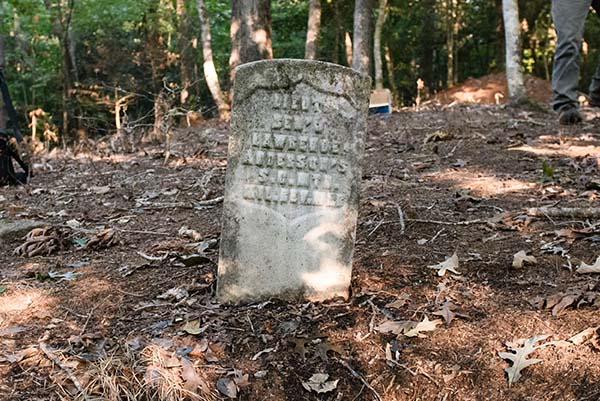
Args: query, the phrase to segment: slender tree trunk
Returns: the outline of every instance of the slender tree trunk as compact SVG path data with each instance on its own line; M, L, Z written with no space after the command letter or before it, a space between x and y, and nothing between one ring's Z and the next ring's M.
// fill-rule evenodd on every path
M394 65L389 46L387 44L385 47L385 56L388 78L389 83L393 98L396 104L398 100L398 90L395 82Z
M424 80L426 88L432 91L435 86L433 70L434 63L435 37L434 38L435 30L431 28L435 26L436 20L435 4L436 0L424 0L423 6L426 11L423 15L420 32L420 45L422 57L420 65L420 77Z
M72 15L75 5L75 0L62 0L57 4L53 4L52 0L44 0L44 5L52 17L53 33L58 39L61 45L62 77L62 129L63 135L67 135L70 129L70 122L73 116L71 101L71 92L74 82L73 75L74 67L72 61L74 57L71 53L72 47L70 41L70 35L69 33Z
M190 94L189 92L194 82L194 74L193 70L194 60L194 50L190 36L190 23L186 8L186 4L185 0L176 0L176 6L177 24L179 32L178 43L180 80L181 86L180 101L182 105L185 105Z
M352 68L361 73L369 75L370 69L370 47L372 4L372 0L355 0L354 19Z
M506 59L506 72L510 102L518 102L525 94L521 64L520 31L520 25L519 21L517 0L503 0L503 14L505 33Z
M331 59L333 63L340 64L340 38L343 34L341 23L338 0L333 0L332 5L333 9L334 29L335 38L334 36L334 51Z
M61 38L62 64L63 86L63 133L67 135L71 127L71 120L73 117L73 109L71 99L71 92L74 87L74 82L73 75L74 67L72 63L73 58L71 55L70 26L75 0L67 0L66 5L66 9L61 8L61 20L60 24L62 27Z
M496 20L496 42L494 46L495 53L496 67L500 70L504 69L505 57L505 48L504 50L505 36L503 22L503 0L495 0Z
M455 73L455 39L454 28L455 24L456 16L455 0L446 0L447 11L446 37L447 57L447 86L451 87L455 84L456 80Z
M219 115L221 119L226 120L229 118L230 109L223 95L219 82L218 77L213 60L211 40L210 20L203 0L197 0L197 3L201 28L201 33L203 56L204 61L203 66L205 78L214 101L219 111Z
M387 0L379 0L379 7L378 14L375 26L374 35L374 45L373 49L374 55L375 83L375 89L383 89L383 77L382 62L381 39L382 29L384 24L387 17Z
M248 62L273 58L271 35L271 23L270 0L232 0L232 6L231 29L230 33L232 48L229 63L232 81L233 80L235 67Z
M345 49L347 65L350 67L352 66L353 56L353 45L351 37L349 32L345 32L344 41L345 39Z
M321 4L320 0L310 0L309 7L309 13L305 51L305 59L312 60L316 59L317 47L317 43L320 29L321 19Z
M6 107L3 101L2 96L0 96L0 130L5 131L7 128L8 116ZM5 38L4 34L0 31L0 70L4 70L5 66ZM2 17L2 11L1 7L2 5L0 1L0 17Z

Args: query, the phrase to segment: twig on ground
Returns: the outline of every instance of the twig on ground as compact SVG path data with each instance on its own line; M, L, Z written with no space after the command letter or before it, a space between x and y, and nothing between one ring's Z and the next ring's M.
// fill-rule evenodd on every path
M439 236L444 230L445 232L445 228L443 228L439 230L431 239L426 242L430 243L433 243Z
M47 346L44 341L39 341L39 348L45 355L49 359L53 362L65 372L68 377L74 385L78 391L83 397L85 399L87 399L87 395L85 390L80 382L71 369L54 354Z
M391 223L389 222L385 222L383 218L376 226L376 227L369 232L367 236L368 237L370 237L381 225Z
M345 367L354 377L358 379L372 392L377 401L382 401L382 399L378 392L370 385L366 379L352 368L348 363L343 360L336 358L335 359L335 360Z
M205 207L214 206L222 202L223 202L224 198L223 196L220 196L213 199L206 200L200 201L194 203L194 208L196 208L196 209Z
M538 208L534 207L532 208L527 208L526 211L527 215L535 217L540 217L544 216L549 218L552 217L561 217L584 218L600 218L600 208L579 208L557 207L544 207Z
M409 222L419 223L430 224L449 225L454 226L456 225L461 226L479 224L485 224L489 223L485 220L477 219L473 220L453 222L449 221L430 220L424 219L405 219Z
M404 234L405 228L405 221L404 214L400 206L401 205L396 204L397 211L399 220L400 226L401 229L400 234Z
M146 253L140 251L136 251L136 253L145 259L151 261L164 261L169 255L169 253L168 252L161 256L160 257L156 256L147 255Z
M161 232L152 231L140 230L117 229L118 231L126 233L140 234L155 235L168 236L172 235L171 233Z

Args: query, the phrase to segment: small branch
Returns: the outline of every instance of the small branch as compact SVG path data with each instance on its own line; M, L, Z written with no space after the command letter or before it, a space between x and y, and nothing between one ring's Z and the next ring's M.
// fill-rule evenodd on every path
M382 401L382 399L378 392L370 385L366 379L352 368L348 363L343 360L336 358L335 359L347 369L348 369L351 374L356 378L360 380L373 394L374 395L376 400L381 401Z
M407 222L421 223L428 224L437 224L441 225L462 226L478 224L487 224L488 222L484 220L479 219L464 221L453 222L449 221L428 220L424 219L406 219Z
M399 204L396 205L399 221L401 230L400 234L404 234L405 228L405 219L404 214Z
M170 233L153 231L139 230L130 230L117 228L118 231L126 233L140 234L155 235L164 236L168 236L173 235Z
M135 252L143 258L150 261L164 261L169 255L169 253L168 252L164 254L165 255L159 257L157 256L152 256L140 251L137 251Z
M537 217L561 217L584 218L600 218L600 208L579 208L557 207L542 207L540 208L527 208L526 211L527 215Z
M72 381L76 388L83 397L87 399L86 391L85 390L80 382L71 369L54 354L43 341L39 341L39 346L40 350L45 354L45 356L53 362L63 370L71 381Z
M196 209L205 207L214 206L222 202L223 202L224 198L223 196L220 196L213 199L200 201L194 203L194 208L196 208Z

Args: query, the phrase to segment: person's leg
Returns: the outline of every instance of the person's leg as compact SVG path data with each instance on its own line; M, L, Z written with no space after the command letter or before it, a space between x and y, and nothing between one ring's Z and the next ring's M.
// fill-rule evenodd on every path
M599 62L591 81L589 89L590 105L596 107L600 107L600 62ZM592 6L599 17L600 15L600 0L592 0Z
M552 6L551 11L557 35L557 41L552 74L552 84L554 95L552 105L555 110L562 112L578 107L577 92L580 69L580 49L585 22L592 0L552 0Z

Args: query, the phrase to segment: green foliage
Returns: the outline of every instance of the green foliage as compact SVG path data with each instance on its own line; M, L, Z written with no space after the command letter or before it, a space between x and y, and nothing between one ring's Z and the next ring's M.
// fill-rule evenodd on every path
M6 73L14 100L25 128L28 111L41 108L54 117L52 122L60 127L65 104L73 115L71 130L84 129L92 136L114 132L114 101L131 93L127 111L128 118L142 127L151 126L154 99L160 90L167 90L173 106L209 112L215 108L203 77L199 19L195 0L183 0L190 36L184 38L176 10L176 0L75 0L69 32L76 69L71 72L74 82L67 99L63 99L63 69L65 49L61 26L67 13L68 0L0 0L0 33L6 37ZM416 95L416 79L424 79L426 86L425 95L431 95L447 87L449 35L454 32L456 73L459 81L501 70L504 62L504 49L499 0L389 0L389 11L383 34L383 47L389 47L393 63L394 83L384 68L385 86L396 88L402 104L411 105ZM520 14L523 21L523 69L542 78L550 78L555 37L548 0L521 0ZM309 2L305 0L273 0L271 9L273 51L276 58L303 58ZM354 2L343 0L322 0L322 21L318 47L318 59L347 65L344 43L345 33L352 34ZM229 73L231 0L205 0L211 23L213 57L224 90L229 89ZM600 19L591 13L584 35L588 51L584 55L582 67L583 85L587 85L600 57ZM191 89L188 104L178 104L178 92L181 88L181 49L188 45L195 84Z
M541 178L542 182L546 182L551 181L554 179L555 167L550 164L547 160L544 160L542 164L542 176Z

